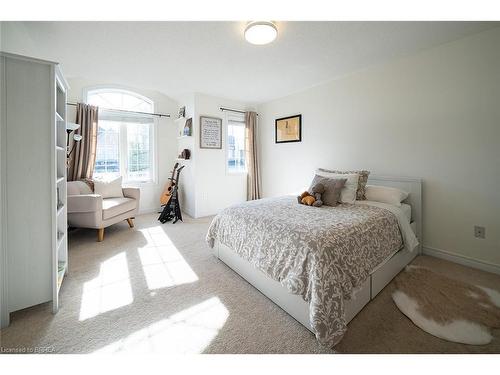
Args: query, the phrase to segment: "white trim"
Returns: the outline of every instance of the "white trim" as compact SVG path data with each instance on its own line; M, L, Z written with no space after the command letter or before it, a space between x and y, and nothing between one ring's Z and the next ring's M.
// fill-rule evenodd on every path
M96 85L84 87L82 90L84 101L88 104L88 99L89 93L94 91L99 92L99 91L104 92L113 92L129 94L133 96L137 97L151 104L151 112L154 113L155 109L155 105L154 101L150 98L139 93L134 90L136 89L125 86L113 84L108 85L104 84Z
M426 246L423 246L423 254L426 255L446 260L455 263L474 268L484 271L496 274L500 274L500 265L495 264L479 260L473 259L469 257L454 253L444 250Z
M51 206L52 236L52 268L51 272L52 278L52 313L57 313L59 306L59 289L57 285L58 281L58 241L59 233L57 213L57 198L58 166L56 147L57 143L57 132L58 120L56 117L56 112L61 117L60 121L65 121L67 116L65 108L64 113L58 113L58 89L62 90L64 94L64 101L66 103L66 95L65 88L58 79L55 69L51 69L50 74L50 90L53 94L50 96L51 114L51 132L50 143L51 161L50 172L52 177L51 182ZM64 103L64 108L67 105Z

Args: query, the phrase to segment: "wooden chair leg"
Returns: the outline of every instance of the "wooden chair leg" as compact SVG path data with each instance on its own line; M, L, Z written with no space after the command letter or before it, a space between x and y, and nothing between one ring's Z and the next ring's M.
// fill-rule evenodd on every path
M128 223L130 228L133 228L134 226L134 224L132 218L127 218L129 219L126 219Z
M98 242L102 242L104 238L104 228L99 228L98 231Z

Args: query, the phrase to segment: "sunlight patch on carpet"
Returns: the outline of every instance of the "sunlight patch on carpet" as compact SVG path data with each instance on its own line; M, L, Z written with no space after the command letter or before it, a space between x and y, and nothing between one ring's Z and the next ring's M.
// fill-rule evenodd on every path
M138 249L139 255L148 287L151 290L185 284L194 282L198 280L197 276L170 239L160 226L141 230L147 241L146 245Z
M171 354L192 354L201 353L217 335L229 316L229 312L217 296L211 298L160 321L154 323L94 352L95 353L157 353L161 352Z
M113 310L132 303L133 298L128 267L127 264L126 254L122 252L101 263L99 275L95 278L84 283L80 309L79 320L82 321L96 316L102 313Z

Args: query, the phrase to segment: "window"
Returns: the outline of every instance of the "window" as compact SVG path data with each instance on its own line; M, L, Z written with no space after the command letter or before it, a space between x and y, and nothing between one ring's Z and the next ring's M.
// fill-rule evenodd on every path
M235 114L237 113L227 115L227 170L231 173L246 173L246 164L245 160L246 154L245 141L245 125L244 114Z
M97 89L87 92L87 103L99 106L99 124L98 128L96 158L94 173L94 177L101 178L110 178L122 176L125 182L151 182L155 181L154 166L154 120L153 116L136 112L152 113L155 109L152 101L138 94L124 90L116 89Z

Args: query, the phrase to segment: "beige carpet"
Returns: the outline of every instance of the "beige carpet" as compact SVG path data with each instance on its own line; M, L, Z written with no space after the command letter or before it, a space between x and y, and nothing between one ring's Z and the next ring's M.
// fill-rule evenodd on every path
M65 279L61 293L61 310L54 316L49 303L11 314L11 326L0 332L0 343L3 348L37 348L43 351L62 353L123 352L188 353L334 353L317 345L312 334L228 268L208 253L204 240L210 219L191 220L187 217L184 223L162 225L156 221L157 214L138 216L135 229L129 229L126 222L107 228L104 243L96 243L96 231L76 230L70 234L70 275ZM342 342L333 350L343 353L500 353L500 333L494 330L492 343L485 346L470 346L448 342L429 335L412 324L396 307L390 298L394 287L391 283L350 323L348 332ZM468 282L499 290L500 276L490 274L429 257L419 257L413 262Z

